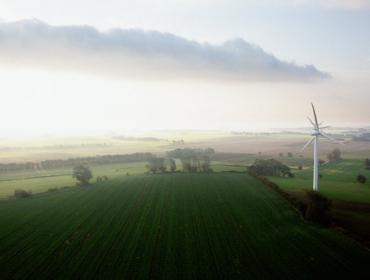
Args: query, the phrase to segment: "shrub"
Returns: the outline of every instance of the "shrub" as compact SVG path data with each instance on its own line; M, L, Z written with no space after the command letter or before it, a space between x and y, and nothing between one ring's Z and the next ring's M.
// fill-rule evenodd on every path
M19 198L25 198L30 197L32 196L32 192L31 191L27 191L20 189L18 189L14 191L14 197Z
M296 204L297 209L299 210L303 217L305 217L307 209L307 205L303 202L302 201L298 201Z
M365 176L360 174L360 175L357 176L357 182L361 183L362 184L366 183L366 179L367 180Z
M106 176L99 176L96 178L96 182L99 183L101 182L108 181L108 177Z
M336 148L334 150L330 152L327 156L328 161L330 162L334 162L340 160L341 160L341 153L340 149Z
M367 158L365 161L365 167L366 169L370 169L370 159Z
M148 170L148 172L155 174L155 173L160 172L164 173L166 170L165 159L160 157L152 156L154 157L152 157L148 159L148 163L146 166L146 167Z
M327 198L319 193L314 191L308 191L306 194L307 203L307 207L305 213L305 217L306 219L319 224L325 225L329 223L330 221L329 210L330 212L331 201Z
M78 185L84 186L89 184L89 180L92 178L92 174L89 168L89 167L83 165L79 165L75 167L74 168L72 177L77 179L78 183Z
M169 168L171 172L175 172L176 170L176 163L174 159L172 158L168 158L167 163L168 161Z

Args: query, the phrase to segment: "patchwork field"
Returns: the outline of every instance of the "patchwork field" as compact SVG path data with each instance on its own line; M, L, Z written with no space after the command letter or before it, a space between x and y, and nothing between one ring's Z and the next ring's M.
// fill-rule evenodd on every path
M327 229L317 227L303 222L295 211L278 195L254 179L245 174L214 173L210 174L181 174L122 176L103 183L95 184L90 187L78 187L62 189L56 192L39 194L30 198L0 201L0 279L56 279L82 276L86 279L100 278L105 279L216 279L239 278L310 279L348 277L356 278L367 273L370 253L354 242Z
M308 133L291 133L287 132L271 133L253 133L237 134L229 132L205 131L170 131L149 132L128 137L107 135L103 136L77 137L43 137L32 139L0 139L0 163L38 161L49 159L63 159L88 156L114 154L126 154L138 152L149 152L160 154L172 149L188 147L193 148L205 148L212 147L218 152L227 153L257 155L260 153L264 156L277 156L281 153L291 152L297 157L302 147L311 138ZM351 141L349 137L343 137L348 141L342 145L336 145L326 140L320 141L320 151L322 158L335 147L339 147L347 158L356 158L370 157L370 141ZM312 149L308 148L302 155L306 158L312 158ZM180 144L181 140L185 141Z

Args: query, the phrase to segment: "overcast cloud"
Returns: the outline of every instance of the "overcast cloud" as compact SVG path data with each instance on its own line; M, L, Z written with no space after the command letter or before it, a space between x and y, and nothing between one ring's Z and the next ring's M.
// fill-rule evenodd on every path
M15 22L0 24L0 62L15 65L24 65L32 67L46 67L59 70L70 70L101 74L126 79L140 79L144 80L167 79L196 79L250 82L251 81L308 81L328 78L329 75L317 69L312 65L297 65L293 63L280 60L257 46L251 44L242 39L234 39L219 45L215 45L193 41L168 33L162 33L154 31L145 31L138 29L117 29L101 32L90 26L52 26L37 20L24 20Z

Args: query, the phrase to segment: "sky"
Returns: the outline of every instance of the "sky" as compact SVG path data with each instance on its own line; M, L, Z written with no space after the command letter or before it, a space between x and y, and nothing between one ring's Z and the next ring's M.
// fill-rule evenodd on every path
M0 135L16 135L55 134L171 129L247 130L307 126L306 116L310 114L310 101L315 103L320 118L328 124L339 126L362 126L370 124L370 78L370 0L364 0L243 0L203 0L151 0L123 1L71 0L57 1L27 0L0 0L0 102Z

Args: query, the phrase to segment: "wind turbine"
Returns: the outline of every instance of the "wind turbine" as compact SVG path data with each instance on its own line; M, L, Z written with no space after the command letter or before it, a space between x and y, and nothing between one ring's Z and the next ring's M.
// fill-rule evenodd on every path
M323 122L319 123L318 121L314 105L311 103L312 108L314 117L314 121L312 121L312 119L308 117L309 122L313 125L313 130L311 134L313 137L305 144L301 150L302 153L313 141L314 145L314 159L313 180L313 189L314 191L318 191L318 181L319 153L319 138L322 137L327 139L335 143L339 143L336 140L330 137L325 133L324 133L322 129L328 128L328 126L321 126Z

